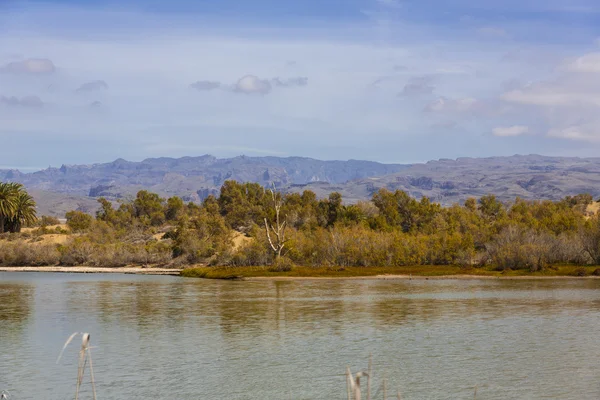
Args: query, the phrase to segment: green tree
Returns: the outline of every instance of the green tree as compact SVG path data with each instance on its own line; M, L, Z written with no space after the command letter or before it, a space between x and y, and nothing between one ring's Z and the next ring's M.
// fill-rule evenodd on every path
M333 226L338 220L342 218L343 213L342 196L339 192L334 192L329 195L327 203L327 227Z
M93 222L93 218L91 215L84 213L80 211L70 211L66 213L67 225L73 232L83 232L89 229Z
M32 225L37 220L36 211L36 204L32 197L21 187L19 187L15 197L15 212L7 219L7 227L10 232L20 232L23 225Z
M17 210L18 195L22 187L22 185L15 183L6 183L0 182L0 233L4 233L6 229L6 226L10 219L13 218Z
M242 184L235 181L226 181L221 188L220 195L218 201L220 211L227 223L231 228L243 231L248 231L253 224L262 224L263 217L272 217L266 213L273 211L266 207L268 199L265 189L260 184L254 183L246 183Z
M497 199L495 195L487 195L479 198L479 210L486 219L491 222L496 221L500 219L505 216L506 212L503 204L499 201Z
M180 216L183 211L184 207L184 203L182 199L176 196L167 199L167 208L165 212L165 216L167 220L172 221L176 220Z
M0 182L0 234L6 231L15 232L20 232L21 228L24 224L32 224L37 220L36 213L36 206L34 201L21 184L15 183L4 183Z
M164 222L164 214L163 199L160 198L158 194L149 192L145 190L142 190L137 193L136 198L133 203L134 212L136 217L143 221L144 224L148 225L159 226Z

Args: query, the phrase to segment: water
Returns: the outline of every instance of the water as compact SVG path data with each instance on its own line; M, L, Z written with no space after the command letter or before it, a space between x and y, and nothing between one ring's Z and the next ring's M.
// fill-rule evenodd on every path
M94 348L92 352L99 399L345 399L345 368L348 364L354 372L367 366L369 353L373 354L375 378L373 388L380 400L383 373L387 377L390 396L399 387L403 399L473 399L473 387L478 386L478 399L600 399L600 280L489 281L329 281L243 282L213 281L154 276L76 274L0 273L0 390L9 389L13 399L74 399L78 341L69 347L58 366L55 361L66 338L74 331L91 332ZM88 378L81 399L92 398Z

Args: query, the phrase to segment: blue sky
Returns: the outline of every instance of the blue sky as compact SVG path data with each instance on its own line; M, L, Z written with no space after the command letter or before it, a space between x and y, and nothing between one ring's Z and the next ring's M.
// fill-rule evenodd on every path
M34 1L0 0L0 138L9 145L0 147L0 168L15 167L25 170L53 165L110 161L119 157L136 160L148 157L212 154L222 157L241 155L296 155L327 159L367 159L385 162L417 162L429 159L538 153L571 156L596 156L600 147L600 3L588 0L506 1L449 0L445 1L345 0L263 1L54 0ZM28 147L28 153L13 150Z

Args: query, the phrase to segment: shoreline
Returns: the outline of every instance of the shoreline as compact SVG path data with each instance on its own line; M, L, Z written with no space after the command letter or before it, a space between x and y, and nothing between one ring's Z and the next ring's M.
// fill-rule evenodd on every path
M111 273L126 274L149 275L163 275L180 276L181 269L154 268L152 267L117 267L113 268L107 267L97 267L77 266L71 267L49 266L45 266L41 267L0 267L0 272L33 272L56 273Z
M600 279L600 276L586 276L582 277L574 276L529 276L525 275L517 276L501 276L479 275L468 275L461 274L457 275L441 275L437 276L415 275L379 275L365 276L343 277L314 277L274 276L252 277L244 277L237 280L248 281L294 281L298 280L302 281L309 280L421 280L510 280L558 280L573 279L577 280L584 279Z
M231 275L220 277L204 277L199 279L249 281L283 281L358 280L480 280L558 280L573 279L577 280L586 279L600 279L600 276L589 275L585 276L553 275L548 276L532 275L509 275L505 276L495 275L463 274L435 275L401 274L380 274L376 275L352 276L240 276ZM8 267L0 266L0 272L31 272L54 273L82 273L97 274L101 273L118 274L152 275L181 276L182 269L175 269L148 267L98 267L76 266L71 267L49 266L28 266Z

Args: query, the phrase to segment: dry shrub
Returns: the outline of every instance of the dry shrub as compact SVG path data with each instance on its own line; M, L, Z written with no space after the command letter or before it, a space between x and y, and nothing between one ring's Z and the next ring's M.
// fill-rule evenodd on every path
M230 249L222 252L213 260L211 264L218 265L239 267L248 266L262 266L270 264L273 257L272 252L268 251L267 245L256 240L253 240L243 245L236 250Z
M58 265L60 258L60 254L55 245L43 245L27 243L23 241L16 241L12 242L0 242L0 264L7 266L45 266Z
M500 232L486 247L488 259L498 270L515 269L528 269L533 272L534 271L542 270L547 266L549 258L548 256L553 245L553 238L550 234L537 233L530 229L525 229L516 225L509 225Z
M292 270L294 266L294 265L293 261L286 257L278 257L268 269L268 271L273 272L288 272Z
M128 265L139 264L145 265L154 264L167 264L171 259L171 249L169 243L162 243L154 242L133 244L121 243L116 243L100 244L91 242L88 238L82 237L74 239L61 248L61 254L60 261L62 265L85 265L101 267L119 267Z

